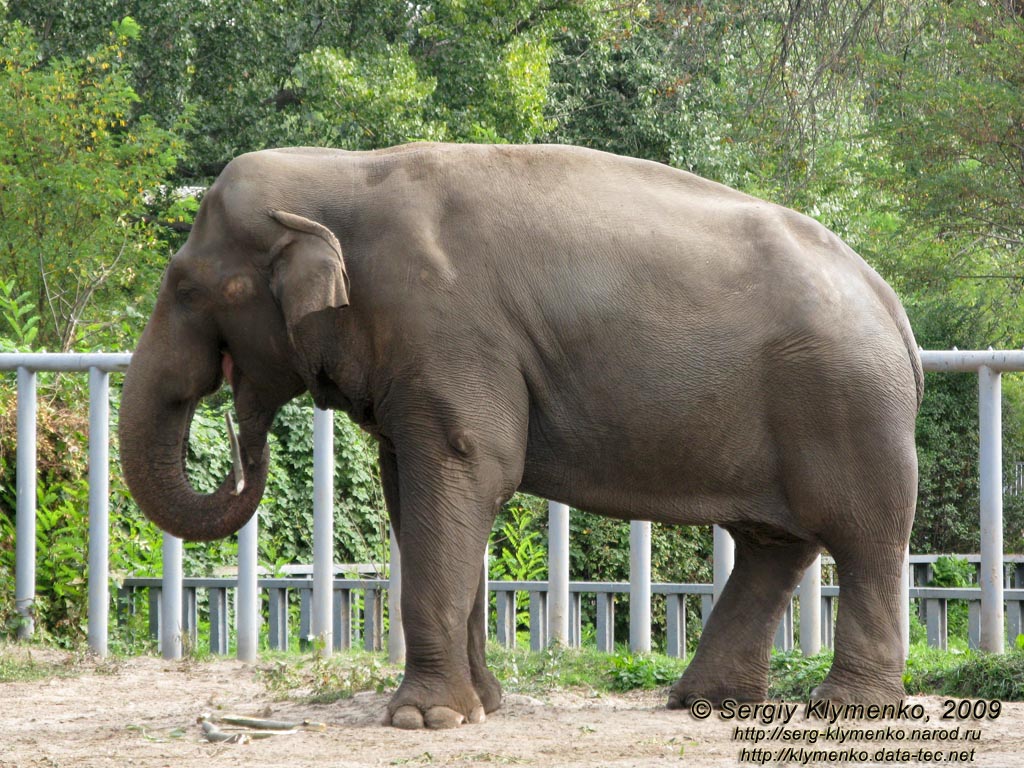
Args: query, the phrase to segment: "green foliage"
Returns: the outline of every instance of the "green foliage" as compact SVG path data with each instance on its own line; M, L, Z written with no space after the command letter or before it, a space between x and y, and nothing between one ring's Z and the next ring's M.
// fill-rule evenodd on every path
M15 294L15 282L13 278L5 281L0 280L0 318L3 322L3 327L0 333L0 352L29 351L34 350L39 328L39 318L30 290L19 294Z
M976 587L975 580L975 567L971 562L963 558L952 556L941 556L932 565L932 578L929 582L929 586L953 588L963 588ZM966 638L968 633L969 611L967 603L963 601L954 601L947 607L947 622L948 632L951 638Z
M493 538L489 568L489 578L510 581L546 580L548 569L548 556L546 542L546 521L541 512L545 507L543 500L517 493L505 506L498 522L499 532ZM529 614L527 610L527 595L518 592L514 595L516 615L516 626L526 630L529 626Z
M1011 701L1024 701L1024 653L1013 652L1000 655L977 652L961 653L945 652L923 646L916 645L911 647L904 678L904 686L908 695L932 694Z
M82 341L82 325L99 319L97 304L114 301L125 304L125 291L134 288L138 274L152 268L159 247L151 230L141 222L146 211L146 192L161 183L174 167L179 146L172 134L157 128L151 119L131 116L136 100L124 61L131 24L125 20L102 43L80 59L59 58L40 65L38 45L30 29L17 22L6 23L0 15L0 105L0 243L0 270L12 281L14 293L34 295L39 323L37 344L66 350Z
M944 695L1012 701L1024 700L1024 654L1014 653L999 655L976 653L946 652L915 643L911 647L904 675L904 687L908 695ZM825 651L813 657L805 658L797 652L772 653L769 698L797 701L806 701L814 687L822 682L830 669L833 659L832 651Z
M657 688L673 684L679 679L686 665L683 660L657 655L638 655L619 653L612 657L612 671L610 675L611 690L622 691Z
M629 525L625 522L573 509L570 519L570 574L573 579L584 581L629 581ZM705 583L711 580L710 558L713 547L710 526L681 526L653 524L651 549L652 581L674 583ZM701 624L698 610L687 610L687 639L693 649ZM657 600L652 607L652 619L656 636L662 637L665 624L664 603ZM615 610L615 634L620 637L628 636L628 610ZM595 620L593 603L584 603L584 619L592 624Z
M334 421L335 461L334 471L335 547L336 559L347 562L386 562L389 550L386 514L380 485L376 446L368 436L356 428L348 418L339 413ZM288 404L279 413L273 429L275 444L272 448L276 465L264 502L266 529L271 538L280 543L279 552L294 561L308 560L312 539L312 401L306 397Z
M811 691L824 680L833 662L833 654L829 649L811 657L804 657L799 651L781 652L773 651L771 655L768 698L773 699L804 701L809 700Z
M919 17L911 31L921 36L919 45L906 44L879 54L876 129L887 141L892 153L893 172L886 181L898 194L907 216L924 225L918 236L928 237L947 254L942 272L947 280L981 282L967 289L990 293L1006 312L1019 311L1020 263L1024 242L1019 213L1024 202L1023 161L1019 149L1024 141L1024 107L1019 92L1024 79L1024 30L1019 13L1006 3L982 4L961 0L928 8L930 12Z
M547 576L547 548L540 531L540 517L536 508L543 503L539 500L516 493L516 497L505 506L505 521L501 525L499 534L493 538L493 553L490 565L491 578L515 581L541 580Z
M943 555L932 564L932 572L933 576L928 586L955 588L964 588L974 586L975 574L975 569L972 563L964 558Z
M567 649L561 646L550 646L539 652L532 652L523 647L505 648L492 644L487 649L487 666L498 678L506 692L536 695L558 688L584 688L592 690L609 690L609 682L612 670L611 655L597 652L594 648Z
M313 452L312 401L306 396L284 406L276 417L270 437L271 465L265 495L258 512L260 519L260 560L273 571L288 563L311 562L313 515ZM388 560L389 542L376 451L369 437L359 431L345 416L335 417L335 475L334 479L335 553L336 562L383 563ZM198 491L213 492L231 469L223 413L231 407L226 389L205 402L197 409L190 433L188 464L190 481ZM218 566L234 562L238 543L231 538L216 542L186 545L191 573L208 573Z
M353 651L342 655L334 655L328 658L314 655L310 658L299 658L288 656L273 659L271 664L260 667L258 671L268 689L284 697L294 697L297 691L301 691L300 697L307 702L318 704L327 704L351 697L360 692L373 691L380 693L394 689L401 681L400 669L389 665L377 654Z
M562 143L570 143L668 163L688 155L691 138L685 122L694 102L687 87L694 75L676 56L681 53L674 43L691 28L681 24L688 11L679 10L680 17L668 16L669 6L632 5L605 7L565 26L554 39L557 43L552 55L548 111L552 118L547 138Z
M445 125L429 118L431 97L437 85L432 79L421 79L414 61L404 47L390 45L378 50L373 50L350 58L341 49L319 48L301 56L292 76L295 88L303 94L302 109L296 110L286 129L288 139L294 142L354 149L369 149L417 140L443 140L446 133Z

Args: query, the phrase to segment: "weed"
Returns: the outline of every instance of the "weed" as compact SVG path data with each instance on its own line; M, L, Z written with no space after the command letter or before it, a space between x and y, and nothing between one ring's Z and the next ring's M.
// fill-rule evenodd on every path
M773 653L770 661L769 698L775 699L802 700L808 699L812 690L823 681L832 664L833 656L831 651L826 650L812 657L805 657L797 651L783 653L777 652Z
M381 693L397 687L402 677L398 669L385 663L379 655L355 652L326 658L316 655L310 658L280 658L259 669L259 673L268 689L287 697L295 696L310 703L329 703L351 697L358 693L369 691Z
M680 676L685 665L684 660L650 654L636 655L619 653L611 658L612 668L610 675L612 691L626 691L636 689L653 689L673 684Z
M19 682L28 682L73 676L82 665L83 657L79 654L59 654L59 660L55 660L46 647L39 647L40 653L34 653L35 646L9 646L0 641L0 683Z

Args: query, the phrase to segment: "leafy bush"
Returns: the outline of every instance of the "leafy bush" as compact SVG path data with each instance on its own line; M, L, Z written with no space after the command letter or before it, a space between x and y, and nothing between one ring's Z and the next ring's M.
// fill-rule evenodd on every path
M624 691L639 689L651 689L671 685L677 681L686 665L683 660L657 655L637 655L620 653L612 657L612 670L610 674L610 685L613 690Z
M548 574L548 557L546 537L546 517L542 520L540 510L546 508L543 500L517 493L504 507L497 523L498 531L493 537L490 555L489 578L495 580L518 581L545 580ZM529 629L529 614L526 609L528 599L525 594L518 592L514 594L517 629ZM497 601L493 595L491 599L492 611Z
M965 558L944 555L937 558L932 565L932 578L929 582L929 586L953 588L966 588L972 586L975 579L975 569L972 563Z
M933 694L1014 701L1024 700L1024 654L1015 650L1005 654L990 654L979 652L946 652L931 648L915 645L911 649L904 678L904 685L908 695Z
M144 223L147 207L147 191L161 185L174 168L181 145L172 133L157 127L151 118L132 114L138 97L131 87L124 54L138 33L137 25L122 22L108 30L105 40L79 59L63 57L41 63L37 36L20 22L6 22L6 6L0 7L0 93L0 202L0 269L17 292L29 292L35 303L39 342L65 351L81 341L84 326L119 328L128 289L135 287L140 272L155 280L155 259L162 250L152 229ZM119 307L112 323L109 312L97 312L98 303Z
M941 556L932 565L932 578L929 582L929 586L953 588L967 588L975 586L975 569L972 563L964 558L952 556ZM947 606L947 628L950 641L959 646L965 643L968 635L969 617L968 604L964 601L952 601Z
M30 351L34 349L39 327L39 319L31 291L16 293L15 279L0 280L0 352Z

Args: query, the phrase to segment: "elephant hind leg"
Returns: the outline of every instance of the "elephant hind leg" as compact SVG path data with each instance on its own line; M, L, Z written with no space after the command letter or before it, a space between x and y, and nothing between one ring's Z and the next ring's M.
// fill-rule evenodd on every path
M904 651L901 626L902 615L900 586L905 546L899 543L871 541L866 539L831 548L836 562L840 591L833 666L824 682L813 691L812 698L838 702L883 703L898 701L906 695L902 681L904 665Z
M730 530L736 543L736 564L715 606L701 637L695 656L683 675L670 691L668 708L683 708L698 696L719 704L726 697L742 701L762 701L767 695L769 660L773 638L786 606L805 571L821 549L817 543L796 539L783 533L739 526Z

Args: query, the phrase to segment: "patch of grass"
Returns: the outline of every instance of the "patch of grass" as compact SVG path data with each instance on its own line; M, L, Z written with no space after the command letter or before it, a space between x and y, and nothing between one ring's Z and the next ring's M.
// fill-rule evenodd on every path
M384 692L396 688L401 680L401 669L387 663L384 655L357 651L353 651L324 658L317 656L298 657L288 654L265 654L264 659L270 660L257 670L268 689L287 698L297 698L310 703L330 703L351 697L358 693L369 691Z
M620 653L612 657L611 688L617 691L625 691L637 689L654 689L672 685L678 680L686 666L685 660L654 654L637 655Z
M53 651L44 647L35 648L30 645L11 645L0 643L0 683L17 682L29 682L47 679L67 677L75 675L82 658L73 654Z
M509 649L493 644L488 649L487 660L489 668L497 676L505 691L528 695L538 695L555 688L584 688L590 690L607 689L606 676L610 669L610 656L591 649L570 649L560 646L552 646L540 652L532 652L521 646Z
M577 689L582 688L595 693L657 688L670 685L678 679L687 664L682 660L658 654L631 654L622 648L615 654L601 653L592 648L572 649L556 646L534 653L521 646L510 650L493 644L488 651L488 665L508 692L536 695L555 688Z
M905 688L909 694L932 694L1011 701L1024 701L1024 653L1017 650L1001 655L971 651L964 653L954 653L924 648L912 647L904 679Z
M773 652L770 661L769 688L768 695L770 699L805 701L809 698L811 691L824 680L833 661L833 653L827 650L811 657L804 657L799 651L785 652Z
M1024 700L1024 653L1015 650L1003 655L986 654L972 651L943 651L915 643L911 647L903 679L905 691L909 695L945 695L1013 701ZM806 700L813 689L825 678L832 663L832 651L826 651L806 659L797 652L772 654L769 698L800 701Z
M487 659L488 667L498 678L506 692L534 695L540 694L553 688L579 686L590 687L588 675L583 672L572 657L572 652L557 646L535 653L522 647L504 648L493 644L488 648Z

